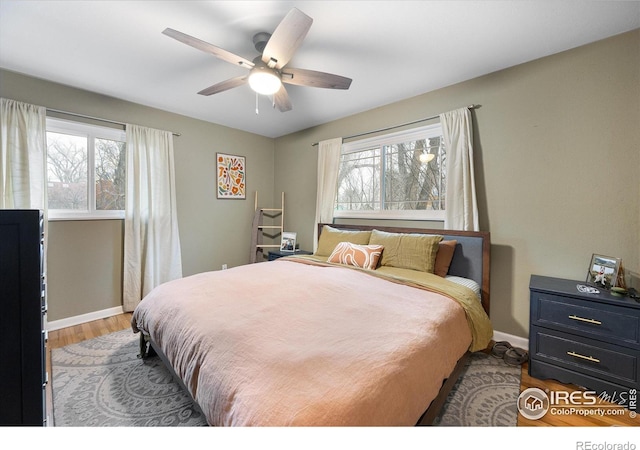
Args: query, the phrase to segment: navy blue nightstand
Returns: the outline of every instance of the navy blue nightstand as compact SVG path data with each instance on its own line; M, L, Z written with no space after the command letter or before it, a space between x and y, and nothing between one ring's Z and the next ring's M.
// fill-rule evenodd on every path
M628 297L615 296L605 289L598 289L599 293L589 293L585 282L532 275L530 281L530 292L529 375L539 379L555 379L563 383L577 385L599 393L604 392L610 394L640 388L640 303ZM588 292L582 292L577 286L581 286Z
M277 251L269 251L268 254L268 261L272 261L282 257L298 255L310 255L314 253L312 252L311 252L303 250L296 250L295 252L287 251L275 250Z

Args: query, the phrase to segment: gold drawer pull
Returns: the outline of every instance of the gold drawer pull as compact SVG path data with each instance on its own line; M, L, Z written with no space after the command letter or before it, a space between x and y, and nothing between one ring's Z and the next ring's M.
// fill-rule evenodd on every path
M600 363L600 360L591 356L587 356L576 353L572 351L568 351L567 354L571 356L587 360L592 362L599 363Z
M597 325L601 325L603 323L599 321L594 319L583 318L578 316L572 315L567 316L571 319L575 320L589 323Z

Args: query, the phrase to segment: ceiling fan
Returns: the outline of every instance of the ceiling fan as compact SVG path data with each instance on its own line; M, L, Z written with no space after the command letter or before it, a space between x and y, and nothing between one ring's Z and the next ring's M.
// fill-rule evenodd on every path
M254 35L253 42L256 50L262 54L251 61L208 43L170 28L164 29L163 34L198 49L204 51L232 64L249 69L248 75L233 78L220 82L202 90L198 94L207 96L222 92L248 83L255 92L266 95L273 95L273 104L282 112L292 110L292 105L283 83L304 86L333 89L349 89L352 79L337 75L310 70L285 67L306 36L314 20L296 8L292 8L271 34L263 32Z

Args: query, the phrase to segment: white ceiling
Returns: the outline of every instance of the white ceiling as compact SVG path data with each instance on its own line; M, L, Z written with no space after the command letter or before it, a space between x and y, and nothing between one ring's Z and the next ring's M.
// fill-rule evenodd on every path
M36 1L0 0L0 67L14 71L270 137L277 137L585 44L640 27L640 1L626 1L240 1ZM247 71L160 34L168 26L251 60L257 55L251 37L258 31L272 32L291 7L296 7L314 19L312 28L287 67L317 70L353 78L350 90L344 91L286 85L294 108L285 114L273 109L267 96L259 99L259 115L255 113L256 96L247 85L208 97L196 94L199 90L229 78L244 75Z

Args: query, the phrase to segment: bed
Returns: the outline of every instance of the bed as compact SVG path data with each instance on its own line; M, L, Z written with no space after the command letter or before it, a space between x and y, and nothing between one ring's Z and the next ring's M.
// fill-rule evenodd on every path
M434 420L461 371L468 353L486 349L493 334L489 317L489 233L327 224L319 224L318 250L312 255L296 255L271 261L193 275L158 286L142 300L132 315L132 330L140 335L142 357L156 352L195 401L211 426L401 426L428 425Z

